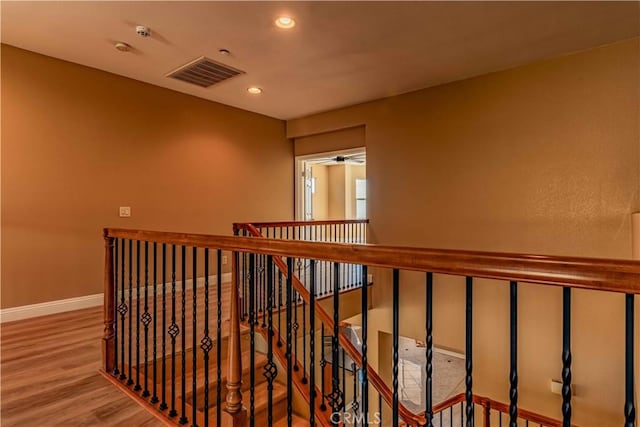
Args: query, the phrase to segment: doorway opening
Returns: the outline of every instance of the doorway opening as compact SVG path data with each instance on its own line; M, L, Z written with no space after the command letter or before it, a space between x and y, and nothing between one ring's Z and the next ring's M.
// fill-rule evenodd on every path
M296 157L296 219L307 221L358 219L367 219L367 211L366 152L364 148L358 148Z

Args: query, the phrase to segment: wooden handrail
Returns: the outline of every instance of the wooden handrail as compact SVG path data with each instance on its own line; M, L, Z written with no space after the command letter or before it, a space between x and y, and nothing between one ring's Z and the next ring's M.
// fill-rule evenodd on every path
M523 409L518 408L518 418L542 425L546 427L562 427L563 423L558 420ZM473 395L473 402L483 407L503 413L509 413L509 405L489 398L477 395ZM460 393L434 406L433 411L434 415L447 409L461 402L465 401L465 393Z
M321 220L299 221L284 221L264 222L234 223L233 226L234 230L245 228L249 225L252 225L257 228L276 227L310 226L323 225L358 224L369 224L369 219L353 219L351 220Z
M338 337L340 344L352 360L361 368L367 370L368 380L380 394L387 404L393 405L393 396L392 392L384 381L374 369L368 364L363 367L363 358L359 351L344 333L340 332ZM425 422L424 416L413 413L400 403L399 406L399 414L401 418L411 426L422 426ZM316 314L329 330L334 329L334 322L332 317L320 304L315 305ZM292 283L294 288L307 304L311 302L310 293L296 276L292 275ZM275 264L282 273L284 278L288 279L288 269L284 260L281 257L277 256L273 258ZM256 227L251 224L247 224L247 229L255 237L260 237L262 241L264 238Z
M109 228L104 231L106 237L142 240L171 244L213 248L231 251L250 252L268 255L323 260L380 267L477 277L481 278L498 279L606 291L640 294L640 261L536 255L397 247L379 245L311 242L275 239L167 232Z

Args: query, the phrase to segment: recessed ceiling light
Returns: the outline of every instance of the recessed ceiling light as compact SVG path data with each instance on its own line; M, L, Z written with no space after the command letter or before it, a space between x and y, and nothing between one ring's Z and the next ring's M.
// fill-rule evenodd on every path
M116 42L114 45L117 50L123 52L127 52L131 50L131 46L128 44L124 42Z
M260 94L263 92L262 88L254 86L247 88L247 91L251 94L255 95Z
M290 29L294 27L296 23L294 19L288 16L281 16L276 19L275 23L277 27L285 29Z

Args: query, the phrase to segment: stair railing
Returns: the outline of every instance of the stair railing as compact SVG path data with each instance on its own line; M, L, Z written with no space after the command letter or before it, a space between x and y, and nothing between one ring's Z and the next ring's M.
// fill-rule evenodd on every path
M465 387L462 419L467 427L475 426L475 407L484 401L473 391L473 333L474 279L482 278L504 281L509 287L510 320L509 349L510 355L508 421L513 427L526 413L518 405L518 285L522 282L560 287L562 291L562 352L558 356L558 369L562 379L562 427L570 427L573 415L572 400L571 295L574 288L598 292L614 292L624 294L624 344L620 350L624 357L624 373L619 379L618 393L623 395L618 425L636 427L634 355L634 296L640 293L640 262L633 261L443 250L224 236L114 229L105 231L105 327L103 341L103 374L165 422L205 426L214 425L213 418L230 416L234 425L252 425L285 417L291 425L294 404L293 377L308 372L309 401L307 413L301 414L313 424L318 423L315 404L323 399L332 410L328 420L334 425L350 424L346 418L349 388L344 375L347 357L360 368L361 395L353 401L361 403L360 412L373 421L379 407L367 394L369 382L378 390L384 390L385 384L368 366L366 286L362 287L362 348L357 349L339 328L340 289L335 286L332 295L333 309L324 309L315 302L317 279L313 267L308 289L295 277L293 260L329 261L334 275L340 275L344 264L360 265L366 278L370 267L391 270L392 358L392 378L391 395L379 395L390 406L385 408L385 420L394 426L402 424L433 426L438 407L433 400L433 340L434 274L462 276L465 287ZM285 363L276 361L273 346L267 349L264 371L268 401L275 404L276 392L285 397L286 408L279 406L264 411L246 399L240 350L244 332L240 322L239 279L236 272L231 288L229 325L223 328L223 282L225 253L231 253L235 259L245 252L251 257L249 272L255 272L257 256L267 257L263 271L257 270L266 277L267 311L266 329L274 345L274 314L283 310L275 304L274 293L280 275L284 279ZM424 274L425 300L425 379L426 397L424 414L403 414L399 395L399 314L402 269ZM325 380L315 378L317 369L294 370L295 360L314 360L306 357L295 357L295 319L301 299L309 308L309 325L302 328L314 343L309 349L324 351L323 323L331 355L325 358ZM259 319L254 303L258 274L251 273L250 293L249 336L255 351L255 340ZM213 357L217 373L210 377L205 357ZM223 350L227 347L227 378L222 378ZM488 407L505 414L505 407L486 399ZM209 300L214 292L217 296L216 314L212 316ZM250 360L251 386L255 386L255 371ZM326 388L320 397L314 382ZM225 330L230 330L227 344L223 342ZM215 382L216 387L204 387L208 380ZM321 337L316 336L316 325L321 327ZM216 345L216 354L210 353Z

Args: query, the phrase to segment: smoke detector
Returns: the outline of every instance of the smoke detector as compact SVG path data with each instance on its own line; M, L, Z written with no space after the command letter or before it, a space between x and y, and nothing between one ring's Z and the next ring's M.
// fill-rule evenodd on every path
M137 26L136 27L136 32L139 36L144 37L148 37L151 35L151 31L149 27L139 25Z

